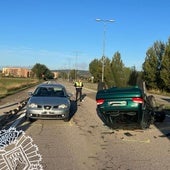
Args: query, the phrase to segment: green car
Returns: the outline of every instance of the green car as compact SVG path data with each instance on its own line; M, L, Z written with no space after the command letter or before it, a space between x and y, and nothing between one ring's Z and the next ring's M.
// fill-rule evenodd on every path
M101 90L97 92L96 96L97 108L97 113L103 122L108 126L113 128L120 124L133 124L137 125L141 128L144 129L149 128L150 124L152 123L154 118L153 113L152 107L146 101L146 96L140 88L136 87L132 87L120 88L115 87L104 90Z

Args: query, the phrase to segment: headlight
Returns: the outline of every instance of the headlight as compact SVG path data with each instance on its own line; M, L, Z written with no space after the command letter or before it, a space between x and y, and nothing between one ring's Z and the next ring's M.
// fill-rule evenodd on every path
M37 108L38 105L34 103L30 103L28 106L28 107L33 108Z
M62 108L63 109L69 107L65 104L62 104L58 106L58 108Z

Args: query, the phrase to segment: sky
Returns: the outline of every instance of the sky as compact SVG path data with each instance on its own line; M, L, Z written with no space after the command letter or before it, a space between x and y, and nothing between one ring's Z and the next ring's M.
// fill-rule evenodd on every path
M50 70L65 69L75 69L88 70L89 66L89 63L96 59L100 59L103 54L111 60L116 52L120 53L122 61L126 67L131 67L135 66L137 70L141 70L145 59L147 50L157 41L161 41L167 43L170 36L170 13L169 9L170 5L170 0L14 0L0 0L0 68L5 67L33 67L36 63L45 64ZM102 22L113 18L114 22ZM97 18L104 20L99 22L96 21Z

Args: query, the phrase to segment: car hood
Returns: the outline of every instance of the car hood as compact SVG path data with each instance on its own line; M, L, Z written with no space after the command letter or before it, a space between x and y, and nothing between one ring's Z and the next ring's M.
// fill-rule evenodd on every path
M64 97L31 97L28 102L29 103L34 103L42 105L46 104L53 105L57 105L64 104L69 105L70 104L70 100L68 98Z

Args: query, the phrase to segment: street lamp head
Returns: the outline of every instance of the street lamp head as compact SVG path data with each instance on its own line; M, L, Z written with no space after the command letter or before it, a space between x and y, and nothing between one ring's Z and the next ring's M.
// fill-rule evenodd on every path
M111 19L107 21L111 22L115 22L115 20Z
M115 22L115 20L111 19L103 19L97 18L96 21L99 22Z
M96 21L101 21L101 19L97 18Z

